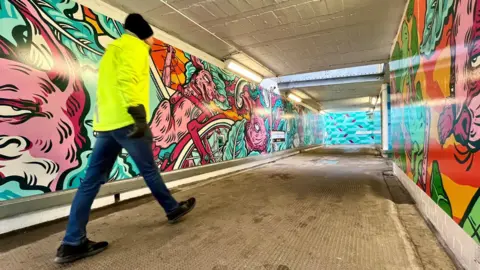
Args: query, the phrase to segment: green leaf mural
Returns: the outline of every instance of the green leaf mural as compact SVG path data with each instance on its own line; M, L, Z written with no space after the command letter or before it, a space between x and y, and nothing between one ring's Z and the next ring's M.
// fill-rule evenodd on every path
M419 142L413 142L412 146L411 155L411 164L413 176L413 180L415 184L417 184L422 174L422 163L424 158L423 149L423 144L421 148L418 143Z
M434 52L436 47L441 39L444 26L452 12L454 0L427 0L426 2L425 25L423 31L423 39L422 43L420 47L421 53L429 56Z
M401 28L400 36L399 38L401 42L397 42L394 49L395 58L396 58L394 69L395 79L396 88L398 92L403 92L404 90L402 86L406 83L408 84L410 80L410 71L408 67L412 64L411 55L410 44L409 29L407 21L403 21Z
M400 70L400 65L402 57L402 52L400 48L399 42L396 42L392 54L392 61L390 65L391 70L395 72L395 90L401 92L402 81L399 75L399 74L403 73Z
M397 161L404 171L406 170L407 155L410 160L412 168L413 177L413 181L417 183L422 174L422 164L424 157L423 151L425 138L424 132L425 107L414 104L423 100L422 90L420 82L415 82L415 77L420 65L419 39L418 34L417 21L413 11L415 5L414 1L410 1L407 10L407 17L402 23L401 30L399 38L401 42L396 42L392 55L392 61L394 61L395 86L397 91L401 93L406 91L410 91L409 96L411 105L404 108L404 113L406 117L404 123L409 133L406 139L400 131L400 145L405 145L407 139L411 141L408 142L412 145L412 153L399 153L399 160ZM406 84L406 88L402 87Z
M469 206L468 206L464 216L460 223L460 225L464 230L467 233L478 243L480 244L480 199L479 201L480 194L480 190L478 190L472 199Z
M440 171L438 161L434 161L432 165L431 184L431 199L451 217L452 217L452 211L449 199L444 189L443 184L443 183Z
M415 1L416 0L410 0L408 4L406 15L407 16L407 20L410 20L412 17L414 13Z
M100 59L104 50L99 44L97 40L98 36L94 34L95 32L91 25L81 20L74 18L74 13L77 12L80 7L76 2L72 1L55 0L50 2L48 5L41 5L41 10L52 19L51 27L55 35L60 38L61 41L64 46L68 47L78 61L82 64L96 64Z
M98 21L102 28L110 37L115 38L119 38L125 31L122 25L119 21L113 20L112 18L105 16L100 15L99 17L98 15Z
M278 152L279 151L287 150L287 143L280 143L278 148Z
M411 59L410 62L411 60L410 66L412 66L414 75L416 74L420 65L419 43L418 34L417 22L415 17L413 17L412 20L412 24L410 32L410 48L409 46L410 55L409 59Z
M286 132L287 130L287 123L285 119L282 119L279 123L279 124L276 130L282 131Z
M204 61L202 61L206 70L210 71L214 76L218 76L222 78L226 81L234 81L236 78L236 76L232 73L224 69L222 69L216 66Z
M271 153L272 151L272 146L270 134L271 134L271 130L270 123L268 118L265 119L265 124L266 132L268 137L267 142L267 147L266 149L267 153Z
M397 41L392 54L392 59L393 63L392 68L395 74L395 84L397 91L402 92L402 85L405 83L410 84L413 77L414 79L420 65L420 61L418 33L416 18L411 16L411 29L409 29L409 25L407 21L403 21L400 34L401 44Z
M401 48L400 46L401 54L401 60L400 58L401 65L400 70L403 72L401 73L402 77L405 76L408 70L408 64L407 64L409 60L408 57L410 55L409 50L410 41L409 36L409 30L408 25L406 21L403 21L401 31Z
M398 40L395 44L392 54L391 59L391 61L396 61L401 59L402 57L399 43ZM391 65L394 63L390 63ZM393 67L392 69L394 69Z
M412 24L410 32L409 30L410 36L410 45L409 43L411 54L414 55L418 55L419 53L419 48L418 33L417 22L415 17L412 18Z
M192 77L192 76L196 71L196 69L191 61L189 61L185 66L186 70L185 73L186 79L185 84L188 84L190 81ZM185 55L187 55L186 53Z
M225 161L239 158L243 158L247 156L247 151L245 139L245 125L246 121L245 119L237 121L232 127L228 134L228 140L225 146L223 155L223 159Z
M398 161L400 166L404 172L405 172L407 168L406 163L406 154L404 149L401 149L399 155L399 159ZM399 144L402 146L406 145L405 144L405 137L403 132L399 132Z
M423 95L421 85L422 84L418 81L416 85L416 95L417 101L419 101L423 100Z

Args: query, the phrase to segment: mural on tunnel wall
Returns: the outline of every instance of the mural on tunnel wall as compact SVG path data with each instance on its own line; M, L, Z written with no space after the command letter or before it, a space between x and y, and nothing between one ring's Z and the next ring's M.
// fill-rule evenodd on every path
M121 36L124 31L121 23L69 0L0 0L0 136L0 201L68 189L77 187L83 178L92 146L95 141L92 129L92 105L95 101L98 63L108 43ZM156 40L151 56L151 107L155 108L150 125L155 138L152 146L157 164L163 172L267 153L321 142L321 131L316 114L209 63L160 41ZM125 151L119 156L110 176L110 181L138 176L138 170ZM286 131L287 141L273 149L270 139L271 129Z
M327 145L340 145L357 144L368 145L381 144L380 110L378 110L371 113L364 111L341 112L329 113L324 116L325 120L325 127L326 137L324 143Z
M297 106L293 103L284 99L277 95L273 95L271 101L272 99L271 129L274 131L281 131L285 133L285 142L283 143L272 145L272 151L279 151L299 147L304 145L323 144L323 128L324 128L321 115L313 112L303 107Z
M480 190L480 161L476 156L480 146L480 82L480 1L470 0L410 0L391 55L392 135L393 157L395 161L413 181L474 239L480 244Z

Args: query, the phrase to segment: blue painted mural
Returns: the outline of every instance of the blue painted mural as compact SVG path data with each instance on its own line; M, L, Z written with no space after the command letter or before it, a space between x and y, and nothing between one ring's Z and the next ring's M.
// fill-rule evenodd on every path
M326 132L324 141L326 145L336 145L359 144L366 145L381 144L381 118L380 111L376 111L372 114L365 111L358 111L356 112L343 112L329 113L324 116L325 126L325 130Z

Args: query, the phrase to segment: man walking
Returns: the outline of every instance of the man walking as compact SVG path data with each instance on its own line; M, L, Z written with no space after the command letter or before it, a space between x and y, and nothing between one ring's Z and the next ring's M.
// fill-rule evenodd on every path
M148 123L150 115L149 106L149 53L154 41L152 27L138 14L129 14L126 19L124 26L127 32L109 45L100 63L96 105L94 115L94 130L97 134L97 139L92 152L85 178L78 189L73 201L65 236L61 245L58 249L55 261L59 263L66 263L97 254L107 248L108 242L94 242L89 240L86 235L86 229L92 204L100 188L101 184L105 183L116 160L122 149L125 148L136 164L155 198L163 208L170 223L174 223L194 208L196 202L194 197L179 203L174 199L164 183L155 164L151 147L153 138Z

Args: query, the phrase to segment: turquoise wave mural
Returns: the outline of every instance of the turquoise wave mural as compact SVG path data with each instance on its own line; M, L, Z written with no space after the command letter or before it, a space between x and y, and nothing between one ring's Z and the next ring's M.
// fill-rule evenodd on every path
M329 113L324 116L325 128L325 145L346 145L351 144L368 145L381 144L381 120L380 111L376 111L372 113L369 113L365 111L358 111L354 112L341 112Z

